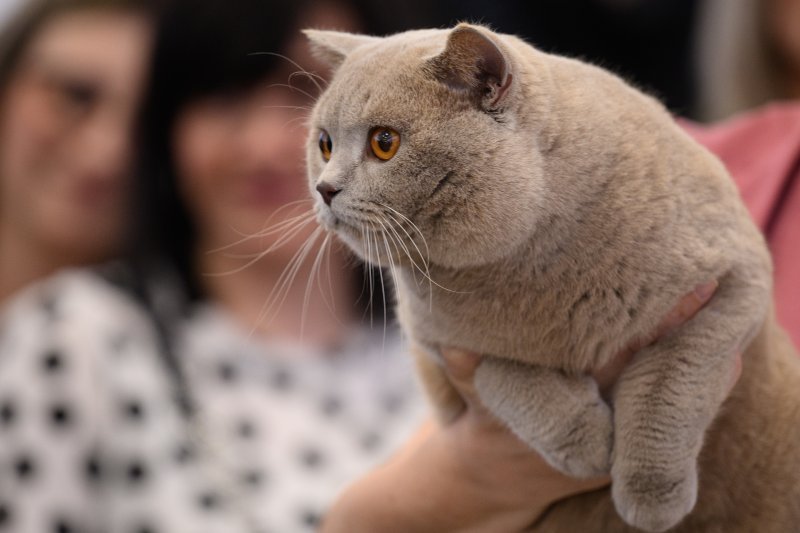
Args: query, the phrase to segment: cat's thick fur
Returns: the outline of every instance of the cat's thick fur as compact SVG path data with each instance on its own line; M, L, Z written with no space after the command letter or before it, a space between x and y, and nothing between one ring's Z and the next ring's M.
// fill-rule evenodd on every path
M487 407L556 468L579 477L611 472L612 487L556 505L538 527L542 531L586 532L651 531L789 532L800 528L800 366L771 314L771 265L766 247L721 163L682 132L661 105L600 68L538 51L516 38L464 23L451 30L419 30L382 38L308 30L318 54L335 66L336 74L313 110L308 160L311 189L323 183L337 191L328 205L318 201L318 218L367 260L392 268L396 283L400 321L417 348L421 373L442 420L453 416L463 407L438 365L437 347L451 345L486 355L476 374L476 388ZM694 318L637 354L605 402L588 373L608 362L623 347L648 334L684 294L712 278L720 282L715 296ZM401 147L389 162L371 156L368 135L377 126L391 127L400 134ZM746 347L743 376L726 402L735 354ZM333 151L328 163L321 156L316 137L322 129L331 135Z

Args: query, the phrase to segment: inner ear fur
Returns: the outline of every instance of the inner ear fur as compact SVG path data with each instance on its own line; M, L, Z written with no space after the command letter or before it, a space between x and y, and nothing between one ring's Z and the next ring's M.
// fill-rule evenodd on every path
M472 25L461 23L450 32L444 52L430 59L429 63L435 75L445 84L456 91L470 93L485 110L496 110L501 106L513 79L508 59L488 31Z

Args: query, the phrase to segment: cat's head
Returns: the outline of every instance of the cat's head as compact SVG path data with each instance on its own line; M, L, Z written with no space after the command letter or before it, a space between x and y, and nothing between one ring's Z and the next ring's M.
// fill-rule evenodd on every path
M316 104L311 118L307 157L309 182L321 223L341 236L361 257L384 265L388 250L397 262L409 253L412 257L420 253L433 263L454 269L494 261L528 240L542 213L543 172L539 141L530 128L535 117L536 93L526 88L531 68L504 37L480 26L462 24L451 30L418 30L381 38L328 31L306 30L317 55L335 68L335 75Z

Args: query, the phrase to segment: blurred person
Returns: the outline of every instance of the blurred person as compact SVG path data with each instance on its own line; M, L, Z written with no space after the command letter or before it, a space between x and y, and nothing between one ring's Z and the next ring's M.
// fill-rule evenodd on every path
M150 9L144 0L35 0L27 4L4 31L0 43L0 303L31 282L42 278L63 267L99 262L119 251L129 175L132 121L139 97L150 38Z
M701 5L696 32L696 67L699 92L698 113L701 120L716 121L775 100L800 98L800 0L705 0Z
M317 233L303 167L306 110L317 91L318 74L298 72L316 69L299 29L308 25L356 29L358 12L345 2L266 2L262 0L175 0L160 14L149 75L142 102L132 230L137 237L122 260L99 268L68 271L19 293L0 316L0 529L23 533L53 531L165 532L312 531L336 493L349 481L387 457L420 423L426 410L395 332L383 330L381 309L365 309L360 272L347 268L348 256ZM380 293L380 280L368 276L366 292ZM379 325L374 332L360 323L365 312ZM296 254L307 255L306 262L291 263Z

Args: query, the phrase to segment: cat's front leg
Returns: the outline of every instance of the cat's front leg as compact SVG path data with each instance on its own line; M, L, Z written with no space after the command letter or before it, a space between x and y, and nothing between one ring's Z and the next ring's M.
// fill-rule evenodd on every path
M607 474L609 470L613 428L611 411L600 395L595 381L587 376L569 376L557 370L488 356L480 364L475 375L475 386L481 400L487 408L510 428L513 433L539 453L553 467L571 476L584 478Z
M615 440L612 472L612 494L617 511L626 522L644 531L659 532L675 527L692 509L697 499L698 485L697 461L705 433L729 390L736 354L752 336L763 320L769 297L768 282L756 287L730 277L722 282L712 301L693 318L678 329L640 352L620 377L614 392Z

